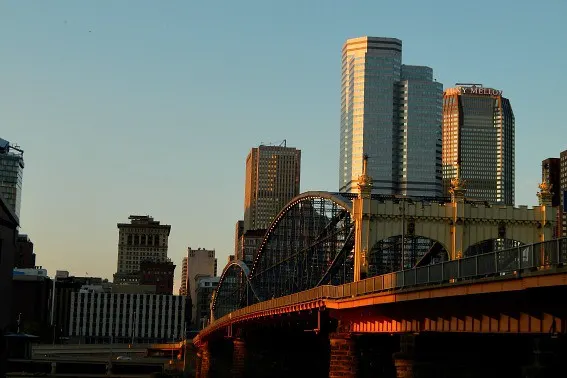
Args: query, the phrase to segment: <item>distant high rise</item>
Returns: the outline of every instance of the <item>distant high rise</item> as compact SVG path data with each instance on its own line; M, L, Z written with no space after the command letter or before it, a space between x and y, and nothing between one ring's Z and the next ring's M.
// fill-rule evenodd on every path
M560 190L559 188L560 196L560 207L561 225L560 232L557 236L563 237L567 236L567 172L567 150L565 150L560 153Z
M179 295L187 296L187 257L183 257L181 267L182 267L181 276L181 281L179 289Z
M542 161L542 182L549 182L552 186L551 190L553 194L552 201L552 206L559 206L561 202L560 199L561 190L560 169L560 158L549 158Z
M275 217L291 199L299 194L300 186L300 171L301 151L295 148L280 146L271 146L261 145L256 148L252 148L246 160L245 202L244 225L244 232L253 229L266 229Z
M132 223L118 223L117 226L119 230L118 251L117 272L114 276L114 283L139 283L140 263L144 261L161 262L167 262L168 244L168 239L171 229L171 225L161 225L159 221L155 221L151 216L147 216L131 215L129 218Z
M455 88L445 89L443 101L443 177L445 194L448 191L451 179L456 178L458 165L460 169L460 178L467 182L466 197L495 204L514 205L515 163L515 120L510 101L502 96L502 91L490 88L486 88L479 84L458 84Z
M23 152L18 146L12 145L7 141L0 138L0 193L17 217L20 217L23 171L24 167Z
M236 223L235 228L235 246L234 255L238 258L239 251L240 251L242 247L240 241L242 236L244 232L244 221L239 219Z
M442 84L433 80L433 71L430 67L402 65L402 40L391 38L362 37L347 40L342 49L341 117L339 163L339 192L356 192L358 176L362 174L363 156L369 155L367 170L373 181L373 193L384 194L398 194L414 196L438 196L442 195L441 149Z
M547 182L551 184L551 192L553 193L552 200L552 206L559 206L559 211L557 212L556 227L554 237L560 237L562 234L562 226L563 212L561 206L562 200L561 171L561 158L549 158L542 161L542 182Z
M193 249L189 247L187 252L187 256L184 260L184 264L186 260L186 267L182 267L182 278L181 287L185 286L185 294L180 289L180 295L184 294L191 298L192 308L192 318L193 327L196 327L197 312L196 314L197 304L196 292L198 285L198 283L201 278L212 277L217 277L217 260L215 256L215 250L209 250L202 248ZM183 275L184 271L186 272L184 278Z

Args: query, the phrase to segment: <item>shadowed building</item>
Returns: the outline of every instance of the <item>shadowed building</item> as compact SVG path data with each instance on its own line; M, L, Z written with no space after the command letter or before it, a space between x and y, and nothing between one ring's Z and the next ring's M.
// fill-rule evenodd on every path
M45 342L51 341L53 335L50 328L51 318L50 311L53 286L53 282L47 275L47 271L41 267L35 268L15 269L13 273L13 281L12 326L13 331L16 332L18 327L20 332L33 335L38 336ZM19 327L17 324L16 319L19 319Z
M241 249L238 252L236 258L246 263L247 265L252 266L255 254L263 239L266 233L267 229L255 229L246 231L241 237L239 243Z
M16 240L19 221L13 210L2 196L0 196L0 291L2 297L0 309L0 376L3 376L5 371L5 346L4 333L7 329L8 325L12 322L11 315L12 293L12 278L13 274L14 258L16 251Z
M140 265L140 274L139 285L155 285L157 294L173 294L174 271L176 266L171 261L161 262L155 262L151 261L143 261Z
M552 206L559 206L559 209L557 213L557 225L554 236L557 237L561 236L562 232L562 224L563 212L561 206L562 200L561 169L561 158L549 158L542 161L542 182L547 182L551 184L552 200Z
M34 246L28 235L23 234L19 234L17 238L15 259L14 263L14 267L23 269L28 268L30 269L35 267L36 254L32 251Z

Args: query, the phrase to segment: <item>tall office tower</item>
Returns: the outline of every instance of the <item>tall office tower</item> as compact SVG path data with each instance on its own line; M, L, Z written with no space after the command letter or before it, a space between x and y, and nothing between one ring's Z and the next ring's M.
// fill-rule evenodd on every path
M560 200L561 194L561 182L560 177L561 173L560 169L561 165L561 158L549 158L542 161L542 182L548 182L552 185L551 190L553 194L552 201L552 206L559 206L561 202Z
M445 90L443 100L443 174L444 192L448 192L451 179L455 178L460 170L460 178L467 181L466 197L495 204L514 205L515 157L515 120L510 101L502 96L502 91L484 87L480 84L458 84L455 88Z
M567 150L565 150L560 153L560 197L561 227L560 234L557 236L563 237L567 237Z
M542 182L547 182L551 184L551 192L553 193L552 202L552 206L557 206L558 208L556 222L556 229L554 232L554 237L560 237L562 234L562 223L563 214L561 206L562 189L561 182L561 158L549 158L542 161Z
M398 86L398 132L395 139L398 141L397 158L393 165L397 169L396 190L397 194L412 196L424 196L439 197L443 195L442 184L442 146L441 137L442 115L442 101L443 85L433 80L433 71L430 67L402 65L402 74L401 81Z
M9 206L19 219L20 215L22 186L23 171L24 167L23 152L18 146L12 145L7 141L0 138L0 193L1 194Z
M132 223L118 223L117 225L119 232L118 249L117 272L114 276L114 283L138 283L139 279L140 263L144 261L161 262L167 262L168 242L171 226L161 224L150 216L131 215L129 219Z
M243 220L239 220L236 222L235 229L234 256L235 255L237 259L240 251L242 247L240 241L242 236L244 232L244 222Z
M252 148L246 160L245 199L244 228L243 232L253 229L266 229L275 217L290 200L299 194L300 186L300 171L301 151L295 148L283 146L271 146L261 145L256 148Z
M183 295L186 296L187 294L187 257L183 257L181 266L182 268L181 277L181 281L179 289L179 295Z
M192 325L195 326L197 304L196 291L198 287L198 283L201 278L213 277L217 277L217 260L215 257L215 250L209 250L202 248L192 249L189 247L187 252L186 263L186 272L185 281L181 281L181 287L185 286L186 294L184 294L191 298L192 308Z
M441 162L441 135L442 85L433 79L433 71L430 67L402 65L402 43L399 39L389 38L363 37L346 40L342 50L341 113L339 184L340 192L356 192L358 176L362 174L363 156L369 155L367 170L373 181L373 193L430 196L439 196L442 191Z

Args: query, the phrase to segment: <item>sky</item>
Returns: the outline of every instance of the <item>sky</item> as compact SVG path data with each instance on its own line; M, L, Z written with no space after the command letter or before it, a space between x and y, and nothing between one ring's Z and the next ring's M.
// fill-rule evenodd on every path
M499 89L510 99L516 118L516 204L537 205L536 189L541 177L541 159L558 156L567 146L567 125L563 108L567 102L567 28L564 23L567 7L565 0L529 1L337 1L333 0L241 1L140 1L45 1L1 0L0 11L0 138L19 144L24 151L25 164L20 232L28 234L34 243L37 260L52 275L57 270L67 270L76 275L100 276L111 279L117 264L118 222L127 222L130 214L150 215L171 227L168 256L176 263L176 287L180 276L180 264L188 246L215 249L221 269L234 249L234 223L243 216L245 159L250 149L262 143L282 143L302 149L301 190L338 190L341 49L345 39L362 36L393 37L403 40L403 63L432 66L435 78L447 88L458 82L472 82Z

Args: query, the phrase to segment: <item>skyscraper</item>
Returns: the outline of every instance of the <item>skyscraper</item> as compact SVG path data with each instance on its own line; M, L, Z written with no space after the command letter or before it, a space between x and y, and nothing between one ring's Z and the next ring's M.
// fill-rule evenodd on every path
M460 170L460 178L467 181L466 197L495 204L514 205L515 157L515 120L510 101L502 96L502 91L484 87L480 84L458 84L455 88L445 89L443 101L443 177L444 189L447 194L451 179L455 178Z
M23 171L24 167L23 152L18 146L10 145L10 142L0 138L0 195L2 195L8 205L19 219L20 215L22 186Z
M389 38L363 37L346 40L342 50L341 115L339 178L340 192L355 192L357 179L362 172L363 156L369 155L367 171L373 179L373 193L424 196L439 196L442 192L441 155L442 84L433 80L433 71L430 67L402 65L402 43L399 39Z
M244 228L243 232L253 229L266 229L275 217L290 200L299 194L300 184L300 171L301 151L295 148L283 146L273 146L261 145L256 148L252 148L246 160L245 199Z
M561 237L563 228L562 223L563 217L563 213L561 205L562 201L562 192L561 177L562 167L560 158L549 158L542 161L542 182L548 182L551 186L551 192L553 193L552 200L552 206L558 207L556 220L557 222L554 237Z
M167 262L168 242L171 226L161 224L150 216L131 215L129 218L132 223L118 223L119 234L118 247L117 272L114 276L114 283L138 283L139 279L140 263L144 261L159 262Z

